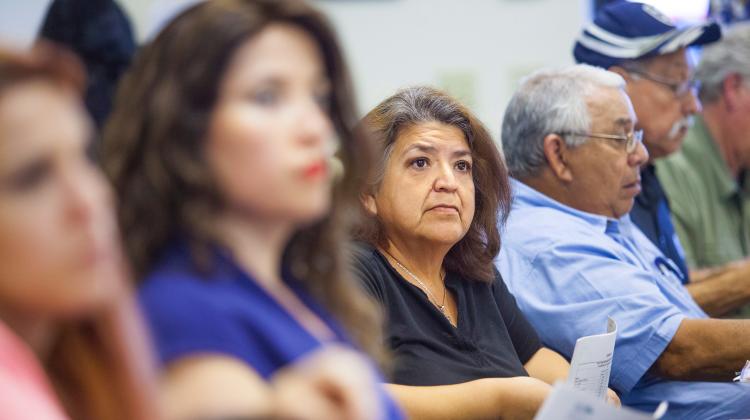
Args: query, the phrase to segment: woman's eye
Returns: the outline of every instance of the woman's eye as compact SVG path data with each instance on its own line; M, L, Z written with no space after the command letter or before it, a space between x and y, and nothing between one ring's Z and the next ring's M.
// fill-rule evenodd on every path
M31 190L43 183L51 171L51 166L46 161L38 161L25 167L11 175L7 180L8 187L17 192L22 192Z
M264 106L273 106L277 104L280 100L280 95L277 91L273 90L261 90L251 95L251 100L257 104Z
M467 161L460 161L456 163L456 169L458 169L460 171L467 172L471 170L471 163L470 163Z
M429 161L425 158L416 158L418 159L414 159L411 163L411 166L417 168L423 168L427 167Z

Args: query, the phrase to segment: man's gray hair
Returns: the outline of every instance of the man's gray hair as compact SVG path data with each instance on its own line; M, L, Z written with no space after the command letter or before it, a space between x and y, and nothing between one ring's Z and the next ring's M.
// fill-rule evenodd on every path
M586 100L602 88L611 88L624 89L625 80L617 74L603 69L583 64L557 69L543 69L535 72L523 79L518 90L513 96L504 114L501 137L503 149L510 174L518 179L536 175L546 163L543 147L543 140L548 134L568 132L586 132L590 130L590 117L587 106ZM563 136L568 146L576 146L586 141L579 136Z
M724 34L722 40L705 47L695 77L700 83L699 97L701 101L708 103L714 102L721 96L723 81L730 75L734 73L740 74L745 81L750 82L750 22L743 22L732 25Z

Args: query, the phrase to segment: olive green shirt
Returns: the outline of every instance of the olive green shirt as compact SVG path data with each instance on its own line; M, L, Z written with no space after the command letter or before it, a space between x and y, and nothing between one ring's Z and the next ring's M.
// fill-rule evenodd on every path
M686 260L691 269L716 267L746 257L750 251L750 176L745 176L744 188L732 177L716 145L712 139L702 119L698 117L695 124L688 133L681 151L656 162L658 176L669 200L674 225L685 252Z

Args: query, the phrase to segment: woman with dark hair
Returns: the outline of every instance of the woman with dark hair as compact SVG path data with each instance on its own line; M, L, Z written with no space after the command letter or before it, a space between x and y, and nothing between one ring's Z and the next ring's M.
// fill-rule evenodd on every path
M506 169L499 153L486 129L465 107L446 94L428 87L415 87L400 91L377 106L363 119L362 126L379 148L381 159L360 199L365 216L355 235L367 244L356 255L355 266L365 287L382 306L386 315L386 341L394 354L391 390L410 416L417 418L532 418L549 391L552 382L566 378L570 364L558 354L543 347L538 336L521 312L493 265L493 259L501 249L497 219L504 220L510 208L510 188Z
M0 51L0 412L3 419L130 419L157 419L155 365L128 281L111 204L111 192L103 176L87 156L93 134L92 123L84 108L81 95L85 80L82 67L72 53L39 43L31 52Z
M325 17L299 1L249 0L216 0L195 5L178 16L140 53L120 88L113 113L104 135L104 161L120 200L119 219L129 254L141 279L140 297L165 368L164 401L173 417L282 414L297 418L400 418L400 414L375 378L373 364L357 354L352 343L376 356L382 343L371 327L378 324L375 309L350 276L343 250L348 222L367 165L366 146L352 131L356 121L348 78L337 42ZM336 150L348 174L335 180L329 166Z

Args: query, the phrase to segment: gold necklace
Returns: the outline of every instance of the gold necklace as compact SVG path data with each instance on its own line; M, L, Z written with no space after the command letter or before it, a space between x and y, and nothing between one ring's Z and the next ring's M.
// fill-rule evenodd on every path
M383 250L383 252L391 258L395 262L397 266L403 270L419 284L421 290L423 290L428 296L428 300L433 303L447 320L452 323L451 317L446 311L445 305L446 293L447 289L444 283L444 276L441 276L443 281L443 290L442 303L438 305L437 300L427 286L423 283L419 277L414 274L397 259L387 251Z

